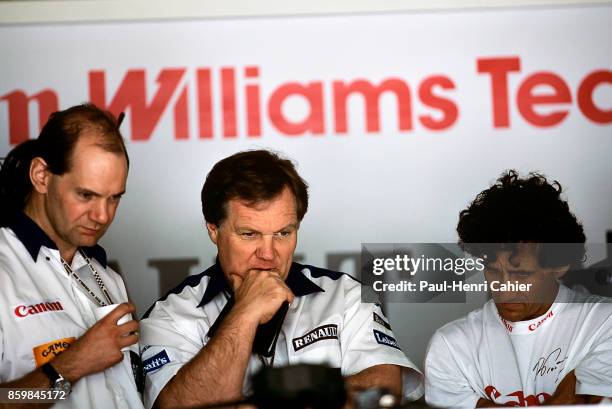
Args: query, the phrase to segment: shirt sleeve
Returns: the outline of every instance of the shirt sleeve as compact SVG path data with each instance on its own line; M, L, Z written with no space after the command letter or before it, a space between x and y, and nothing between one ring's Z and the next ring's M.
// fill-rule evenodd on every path
M428 347L425 360L425 399L428 405L443 408L447 407L474 408L481 397L470 385L466 375L459 362L457 362L457 354L453 352L448 342L443 335L438 331L434 335Z
M605 322L598 334L597 339L583 360L579 363L575 369L576 381L576 394L582 394L607 397L612 397L612 315Z
M205 344L201 339L197 326L204 321L201 317L183 316L179 314L172 314L168 307L159 302L149 316L140 322L142 364L145 377L145 387L143 395L145 407L151 409L160 392L175 374L200 351Z
M1 326L0 327L0 383L4 382L8 379L5 378L5 370L4 365L5 367L4 350L4 339L3 330Z
M383 364L391 364L403 367L404 398L408 400L415 400L423 396L423 376L417 367L404 354L394 335L388 320L383 313L379 304L361 302L361 285L348 277L343 279L353 281L345 295L346 307L344 318L344 323L340 336L342 355L341 373L345 376L354 375L370 367Z

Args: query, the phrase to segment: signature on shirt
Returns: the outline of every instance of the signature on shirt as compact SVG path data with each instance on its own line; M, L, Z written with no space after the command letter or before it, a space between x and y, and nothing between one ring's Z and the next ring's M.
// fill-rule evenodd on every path
M556 372L557 376L555 383L557 382L560 374L563 370L567 359L567 355L561 359L562 352L560 348L556 348L546 357L540 357L533 368L536 375L543 376L552 373Z

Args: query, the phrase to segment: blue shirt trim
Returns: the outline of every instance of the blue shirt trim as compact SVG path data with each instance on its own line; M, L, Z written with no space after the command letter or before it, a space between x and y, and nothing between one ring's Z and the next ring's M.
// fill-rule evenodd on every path
M23 212L16 212L7 225L17 236L29 253L36 263L41 246L57 250L57 246L37 224ZM94 258L102 265L106 268L107 264L107 257L106 252L99 244L92 247L80 247L89 258Z
M203 296L197 307L201 307L207 304L222 292L231 293L231 289L226 280L223 272L218 262L201 273L188 277L176 287L168 292L151 306L143 316L142 319L147 318L150 314L156 303L166 300L172 294L180 294L187 287L197 287L205 276L210 278ZM287 286L291 289L295 296L300 297L319 292L325 291L302 273L303 268L309 268L315 277L327 276L334 280L338 279L345 273L339 273L329 270L322 269L311 266L303 265L294 262L291 266L286 281Z

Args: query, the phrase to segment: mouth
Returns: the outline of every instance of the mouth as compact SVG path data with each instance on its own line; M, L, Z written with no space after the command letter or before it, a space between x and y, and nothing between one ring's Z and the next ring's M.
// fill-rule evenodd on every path
M99 229L93 229L85 227L81 227L84 234L86 235L93 236L97 236L101 230Z
M251 271L259 272L263 271L267 271L275 273L277 273L279 272L278 268L274 267L255 267L248 269Z

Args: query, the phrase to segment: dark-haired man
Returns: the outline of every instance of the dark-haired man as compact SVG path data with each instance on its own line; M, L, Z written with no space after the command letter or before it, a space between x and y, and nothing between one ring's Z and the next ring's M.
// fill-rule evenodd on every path
M474 407L593 403L612 396L612 305L609 300L569 289L558 282L571 266L580 263L584 255L585 238L582 227L561 196L561 185L549 182L542 176L535 173L521 179L515 171L508 171L490 188L480 193L468 208L462 211L457 229L462 247L470 254L485 259L485 276L488 282L506 282L524 284L528 291L492 292L492 299L483 307L439 329L431 340L425 362L426 390L425 394L428 404L438 407Z
M55 407L78 408L143 408L136 387L130 359L129 347L137 352L137 322L133 320L117 325L120 318L135 311L127 301L126 289L120 276L107 266L105 252L97 243L112 222L121 197L124 193L128 169L127 153L115 119L112 115L91 105L80 105L52 114L38 138L17 146L8 155L0 172L0 293L0 385L4 392L17 388L51 388L59 399ZM119 305L101 320L96 319L96 311L114 304Z
M358 389L377 385L416 400L422 394L420 373L401 351L379 306L361 303L361 285L348 275L292 262L299 226L308 206L307 186L290 161L264 150L237 153L217 163L207 177L202 190L202 205L209 236L217 247L218 259L216 264L199 275L191 276L177 288L155 303L141 323L143 364L146 372L145 406L163 408L189 407L239 399L247 393L250 376L263 365L280 366L301 363L325 363L340 369L350 387ZM259 325L268 322L285 301L291 303L271 358L252 354L255 333ZM235 302L228 315L220 319L220 313L232 295ZM402 371L405 372L405 387L402 394ZM213 326L218 328L212 337L209 332Z

